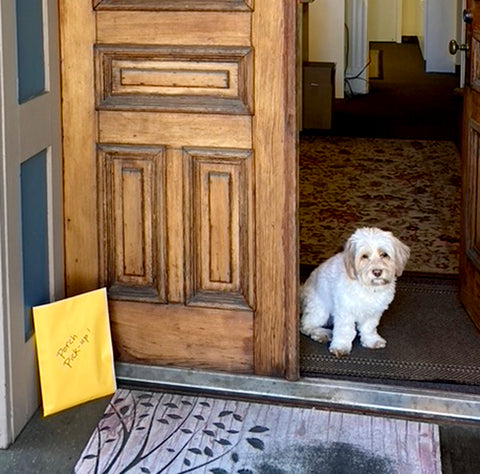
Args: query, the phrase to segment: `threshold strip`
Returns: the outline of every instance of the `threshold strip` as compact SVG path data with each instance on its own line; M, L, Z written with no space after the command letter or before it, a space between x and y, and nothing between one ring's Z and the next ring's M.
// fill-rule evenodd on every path
M294 381L254 375L232 374L199 370L151 366L118 362L115 367L117 380L121 384L140 386L145 388L193 391L225 397L235 397L252 399L263 402L292 404L322 408L328 410L359 411L382 415L420 418L435 421L480 421L480 396L469 394L447 392L439 390L411 388L397 388L385 385L323 379L302 378L298 381Z

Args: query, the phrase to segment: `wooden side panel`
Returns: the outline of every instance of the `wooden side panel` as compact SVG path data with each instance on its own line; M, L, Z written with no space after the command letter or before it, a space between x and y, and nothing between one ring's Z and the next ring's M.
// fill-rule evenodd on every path
M296 41L295 32L296 2L279 0L267 1L256 1L253 17L252 36L255 55L255 102L254 135L257 231L256 229L256 296L257 300L255 322L255 373L283 376L294 379L298 377L298 309L297 302L298 280L297 210L298 206L297 169L296 91L295 80ZM282 54L272 54L272 50L282 51Z
M190 190L192 224L192 256L189 305L204 305L239 308L253 308L253 262L254 228L252 210L252 154L248 151L236 150L186 149L191 171L190 180L187 185Z
M76 2L59 2L59 10L62 76L62 116L64 171L64 199L66 290L67 296L98 288L99 282L98 233L91 230L96 229L98 216L96 199L92 199L87 196L96 196L96 127L94 73L92 66L93 56L92 44L95 40L95 18L91 8L87 8L84 1Z
M99 229L104 246L100 249L103 266L103 282L109 289L109 296L119 299L136 299L142 301L149 300L162 303L165 299L165 256L164 180L164 148L125 147L102 145L99 148L99 158L98 163L100 216Z

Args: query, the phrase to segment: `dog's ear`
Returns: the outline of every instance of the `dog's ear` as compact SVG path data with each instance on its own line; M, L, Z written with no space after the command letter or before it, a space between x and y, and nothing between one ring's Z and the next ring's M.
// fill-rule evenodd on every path
M351 238L346 242L343 254L344 256L344 263L347 275L350 279L355 280L357 276L356 271L355 259L356 257L355 245Z
M394 236L395 262L395 272L397 277L401 275L403 272L410 255L410 248Z

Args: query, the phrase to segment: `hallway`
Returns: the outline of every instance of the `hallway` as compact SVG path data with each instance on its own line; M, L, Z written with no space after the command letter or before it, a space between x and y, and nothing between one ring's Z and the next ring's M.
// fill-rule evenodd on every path
M457 142L461 123L462 97L458 89L460 82L459 75L431 73L425 73L422 56L417 41L398 43L370 43L370 48L380 50L382 54L382 65L383 73L381 79L370 79L370 94L354 96L336 100L334 106L332 130L324 133L328 135L365 137L440 140L451 140Z

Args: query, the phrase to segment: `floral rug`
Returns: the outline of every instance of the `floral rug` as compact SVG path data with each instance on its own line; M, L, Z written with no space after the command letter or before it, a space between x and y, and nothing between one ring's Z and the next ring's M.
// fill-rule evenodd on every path
M455 144L450 141L338 137L302 136L300 143L300 263L308 265L317 265L341 249L348 236L358 227L373 226L390 230L405 243L411 247L411 256L406 269L413 272L447 274L458 274L460 223L460 156Z
M427 423L291 407L163 393L120 390L114 396L76 464L74 473L190 473L236 474L289 473L303 474L318 473L353 473L388 474L441 473L438 425Z

